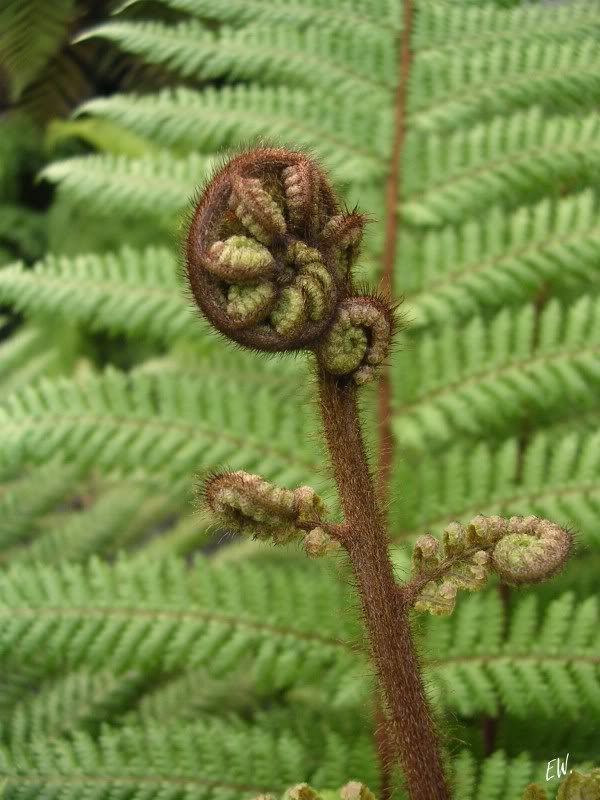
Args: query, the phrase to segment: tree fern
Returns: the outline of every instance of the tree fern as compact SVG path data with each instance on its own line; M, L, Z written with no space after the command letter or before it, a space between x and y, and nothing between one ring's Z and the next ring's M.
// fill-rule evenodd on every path
M302 413L290 415L291 400L283 410L267 387L255 393L253 404L240 397L235 383L227 385L216 375L212 380L187 377L161 380L159 376L141 373L128 376L112 370L102 375L75 380L63 378L53 382L45 381L11 397L4 405L0 426L5 447L2 458L7 467L15 469L31 461L43 464L58 456L84 468L92 465L108 474L146 477L151 480L171 482L199 469L212 467L225 459L239 468L257 469L284 482L300 483L319 466L314 447L307 437L311 427ZM278 438L272 438L275 425Z
M274 571L271 585L267 590L257 568L236 566L214 569L202 559L190 574L181 561L158 562L121 562L113 569L94 561L84 568L69 565L57 570L17 567L5 574L2 586L3 598L2 651L24 662L38 660L43 642L43 659L50 667L108 669L118 674L128 671L169 671L186 666L205 666L216 676L233 669L253 655L255 680L260 684L284 687L306 680L339 663L349 668L353 666L352 642L358 633L347 611L343 591L324 574L319 581L316 574L306 581L306 568ZM319 632L313 631L315 612L320 618ZM339 628L340 621L345 621L344 631Z
M582 291L585 286L598 281L599 260L596 197L592 191L587 190L556 201L546 199L535 205L523 206L509 215L500 207L496 207L480 218L461 224L427 232L424 236L409 232L402 238L401 251L411 258L411 270L405 277L407 309L415 332L427 326L468 319L480 311L490 311L528 299L541 284L551 293Z
M142 252L126 249L103 256L93 253L72 258L57 258L51 255L32 272L17 264L4 268L0 274L0 295L4 300L13 302L17 308L38 314L53 314L84 323L92 329L107 329L112 332L144 335L158 340L171 339L197 330L193 317L186 307L184 294L177 275L176 261L172 253L163 249L151 248Z
M2 32L0 42L3 52L3 60L13 82L12 91L18 97L24 88L43 68L64 40L68 23L72 17L74 9L74 0L62 0L53 4L52 13L44 13L43 6L38 0L27 0L23 2L10 2L4 5L0 18L0 28Z
M456 432L466 436L478 436L483 431L505 433L520 420L534 416L541 425L550 417L557 418L561 408L569 410L595 408L600 370L598 351L600 344L600 305L595 298L584 297L567 309L557 300L551 302L538 315L534 306L501 312L488 322L477 316L465 329L454 328L422 337L410 355L415 378L399 359L396 396L400 400L399 419L395 426L399 442L422 448L434 448L448 443ZM416 393L411 386L414 379L418 386Z
M398 538L417 534L431 527L437 528L454 519L467 520L477 508L483 513L522 513L527 510L577 526L586 545L597 547L598 539L597 517L600 468L598 457L598 433L569 432L558 439L551 433L539 432L524 449L517 438L511 438L497 444L457 445L446 451L443 456L418 458L417 463L406 462L397 466L397 485L406 487L421 502L407 501L398 511L396 529Z
M349 209L356 204L370 216L362 251L360 279L404 299L405 329L377 388L366 390L362 413L375 452L398 579L407 577L414 540L479 515L537 515L578 531L571 569L544 585L518 594L496 585L458 601L454 616L415 623L429 691L446 738L455 800L521 800L527 783L543 783L553 747L570 747L577 770L592 767L600 698L597 579L600 508L600 442L598 429L600 238L598 223L600 13L595 2L545 6L501 0L161 0L152 4L130 0L83 32L71 29L103 78L97 94L78 83L89 62L68 66L54 58L76 7L66 2L41 14L30 0L13 0L0 15L5 68L14 99L36 80L75 87L65 103L85 95L72 120L52 129L47 141L57 154L39 178L57 189L48 214L21 215L19 171L43 166L34 132L13 119L0 139L0 303L12 314L0 350L0 658L7 667L0 678L3 798L155 797L247 800L306 781L323 792L360 779L385 800L408 797L386 765L381 720L347 571L341 557L329 555L325 567L306 562L300 546L274 549L261 542L229 543L233 537L190 506L194 481L219 467L259 474L286 490L309 484L320 492L337 520L341 509L319 446L307 359L264 359L208 336L183 287L178 253L191 197L233 151L265 143L308 151L320 159Z
M436 620L430 622L425 641L432 662L431 677L440 694L440 701L462 715L470 717L482 712L495 716L501 704L512 716L520 717L533 714L558 720L580 719L584 709L596 709L600 702L600 692L597 630L598 600L594 595L576 604L573 594L565 594L553 600L541 615L533 596L521 599L508 615L497 592L493 591L486 595L468 598L457 611L452 626ZM509 632L503 641L504 625Z

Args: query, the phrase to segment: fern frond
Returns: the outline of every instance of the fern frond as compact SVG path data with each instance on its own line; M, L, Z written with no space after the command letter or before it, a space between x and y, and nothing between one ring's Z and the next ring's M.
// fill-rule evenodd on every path
M531 41L526 39L493 44L480 51L452 50L443 54L437 52L429 58L416 58L411 78L411 91L408 107L408 122L414 130L425 131L449 130L498 114L505 114L536 104L553 112L593 108L600 95L600 45L597 38L577 37L574 41L560 42ZM600 26L600 12L595 23Z
M304 28L310 25L320 28L324 26L339 30L351 29L370 36L388 35L390 28L398 31L401 27L399 6L392 0L378 0L377 4L368 0L342 0L333 5L326 0L311 0L304 2L285 0L231 0L225 5L216 0L161 0L161 2L173 9L206 19L229 23L237 26L259 21L270 24L285 23ZM140 0L126 0L117 8L115 14L140 2Z
M20 541L32 537L36 531L38 518L72 495L78 474L76 466L54 463L38 469L32 474L4 484L0 490L0 550L5 550Z
M97 26L79 37L79 41L98 36L113 42L153 63L162 64L186 77L256 81L260 84L284 84L292 86L316 87L345 97L349 96L375 110L379 104L387 102L394 85L395 52L393 37L372 40L359 62L356 58L357 37L353 31L320 29L313 26L303 31L281 26L254 25L240 30L220 29L216 34L200 22L186 21L170 26L158 22L116 21Z
M230 565L212 568L204 559L188 570L183 561L171 559L160 561L137 559L108 566L94 560L86 568L68 564L54 569L40 566L12 567L2 576L0 611L0 651L25 664L39 658L48 667L112 671L116 674L132 671L147 673L205 667L214 675L221 675L246 665L259 686L286 688L324 674L332 667L351 668L357 661L348 641L357 634L356 625L348 612L345 588L314 566L284 567L267 572L254 565Z
M16 203L8 203L4 201L0 203L0 244L21 257L32 260L40 256L44 249L46 242L46 232L47 220L43 214Z
M475 437L483 435L499 437L508 434L518 421L533 417L537 426L575 408L583 410L596 407L600 382L600 297L585 296L570 306L553 299L538 316L533 305L502 311L489 321L476 317L464 329L448 327L420 338L414 352L410 353L411 366L398 359L394 367L396 397L400 400L393 425L395 434L404 445L415 449L434 448L450 443L457 435Z
M50 314L83 324L93 330L106 330L112 333L126 333L132 336L144 336L160 341L168 341L183 335L198 336L199 324L187 307L176 261L171 251L162 248L150 248L140 251L125 247L116 253L79 255L72 257L49 256L30 270L17 263L0 270L0 300L11 303L19 310L33 315Z
M526 752L515 758L508 758L504 751L499 750L479 763L470 752L465 750L458 754L453 763L453 783L456 797L462 800L522 800L524 790L530 783L535 782L543 784L550 797L554 797L559 781L546 782L546 773L548 761L534 761ZM589 769L592 765L588 763L577 763L578 768Z
M437 689L439 702L467 718L482 712L495 715L502 706L514 717L538 715L556 719L577 719L586 709L600 711L599 605L595 595L577 604L571 592L558 597L540 614L534 593L519 601L508 616L497 591L468 596L460 603L450 623L437 619L427 620L425 644L434 661L426 670ZM507 638L502 640L505 623L509 625Z
M57 349L48 346L47 337L42 330L28 326L17 331L0 343L0 389L3 396L7 396L39 378L52 372L59 365L60 357ZM0 283L4 274L4 267L0 272Z
M187 556L196 555L210 544L215 532L212 528L212 519L210 515L192 514L189 509L184 507L180 518L175 521L170 527L157 532L155 528L152 536L147 538L139 552L144 557L159 559L171 556Z
M93 465L96 470L121 474L131 479L141 475L151 476L163 485L228 461L233 468L263 474L267 479L295 486L311 481L318 491L326 486L323 476L317 480L319 462L310 436L311 424L300 396L296 401L290 398L283 407L268 385L248 396L241 392L239 383L224 383L219 377L189 378L168 376L168 380L141 373L127 375L111 369L99 376L41 382L10 398L0 406L0 433L3 443L2 461L13 467L28 462L43 464L58 455L81 467Z
M558 437L552 432L543 431L532 437L526 447L520 446L518 437L512 437L497 445L484 442L457 444L445 453L405 460L396 465L393 484L404 498L391 527L398 539L408 538L428 530L439 530L453 520L468 521L474 514L535 515L552 519L563 525L576 527L586 545L596 547L600 544L598 517L600 510L600 429L593 432L571 432Z
M173 489L170 497L150 492L146 485L116 486L105 491L87 508L58 516L58 520L51 518L47 524L40 525L39 535L26 547L11 551L8 555L10 562L38 560L42 563L52 564L62 560L74 562L86 560L91 555L114 555L132 546L139 539L158 529L168 517L186 507L189 491L179 491L179 497Z
M459 223L494 204L501 204L510 209L537 200L542 196L555 193L561 184L573 190L594 182L600 162L600 114L594 114L584 117L570 116L547 118L538 107L506 117L498 117L465 131L459 130L449 135L440 133L426 135L415 130L409 134L403 156L403 202L400 210L406 222L416 226L437 226L449 223Z
M422 56L431 52L432 56L454 49L478 49L482 52L486 46L504 41L516 42L520 39L551 41L564 41L566 37L576 40L586 38L600 23L597 5L593 2L576 0L567 5L549 6L528 5L505 9L489 3L473 6L432 2L422 3L416 16L412 40L413 48Z
M338 753L340 741L334 732L324 737L320 762L315 762L297 737L288 731L264 732L237 721L215 719L184 725L143 728L134 727L113 731L106 728L96 740L78 731L70 738L50 741L38 740L33 748L5 750L0 757L0 769L7 782L4 792L8 798L19 796L24 792L52 791L54 800L75 800L92 793L97 800L105 800L118 794L168 797L172 800L239 800L240 796L283 792L287 786L300 780L319 781L319 785L334 788L351 773L356 752ZM374 759L369 741L364 738L360 745L363 763ZM375 777L371 766L363 776L359 765L357 778Z
M193 150L211 154L224 147L232 147L265 137L296 147L301 146L312 150L324 158L328 166L340 180L368 180L385 172L382 157L390 150L390 136L393 122L391 109L385 106L372 116L363 115L353 98L338 98L335 103L324 102L322 94L284 87L262 87L251 84L199 92L182 88L162 92L146 97L122 95L91 100L80 107L79 113L87 113L110 119L162 146L174 147L178 150Z
M104 722L119 714L123 714L137 699L147 683L147 678L134 673L129 673L116 677L108 673L89 674L85 672L75 672L44 682L36 693L16 704L0 722L0 739L6 743L25 743L32 739L68 734L75 730L96 730Z
M22 2L5 2L0 12L0 50L3 64L8 71L11 79L11 95L17 99L24 89L41 71L68 36L68 25L74 14L74 0L56 0L50 5L43 0L22 0Z
M448 322L459 322L484 309L494 309L531 298L543 284L547 293L569 290L581 290L600 281L600 230L597 199L591 189L557 201L546 199L534 206L525 206L508 215L501 207L493 208L483 216L459 225L429 231L425 234L405 233L401 238L398 262L408 260L411 266L404 276L406 307L412 330Z
M89 210L109 216L118 215L133 217L144 215L159 219L163 225L167 223L172 227L172 218L187 206L195 188L206 180L215 165L215 160L191 153L182 158L176 158L168 150L155 154L138 158L121 155L96 154L53 162L41 172L41 177L59 185L60 191L76 202L84 204Z

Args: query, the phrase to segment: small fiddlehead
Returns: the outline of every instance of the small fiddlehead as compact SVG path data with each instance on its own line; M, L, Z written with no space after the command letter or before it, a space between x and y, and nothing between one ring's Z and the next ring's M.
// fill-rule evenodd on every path
M203 499L210 510L225 527L258 539L271 540L277 545L302 537L306 553L312 557L319 557L341 546L324 528L331 528L321 518L327 510L321 498L308 485L292 490L277 487L259 476L240 471L215 474L204 483Z
M259 148L237 156L218 171L203 192L194 208L185 249L186 274L195 302L211 323L221 332L243 346L269 352L313 350L323 369L337 376L352 376L358 384L372 379L376 367L385 362L393 330L394 316L391 306L379 298L355 295L351 270L358 256L365 220L359 212L342 212L323 168L302 153L273 148Z
M555 523L533 516L507 518L478 515L466 527L454 521L444 529L442 554L438 539L429 534L420 537L416 540L413 551L413 581L406 586L416 610L439 614L448 614L453 611L458 590L476 591L482 588L492 571L506 583L514 586L540 582L559 572L569 558L572 545L572 535Z

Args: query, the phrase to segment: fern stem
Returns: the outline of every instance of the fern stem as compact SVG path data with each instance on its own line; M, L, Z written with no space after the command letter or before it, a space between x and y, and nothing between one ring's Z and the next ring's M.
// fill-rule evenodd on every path
M400 162L405 133L406 101L411 59L410 45L413 11L412 0L404 0L404 12L403 27L400 42L400 72L395 105L395 132L386 191L385 233L381 290L388 300L393 300L393 280L397 251L399 217L398 213L399 199ZM379 437L379 470L378 474L380 499L385 505L391 475L393 460L393 437L391 425L391 384L388 366L382 372L378 389Z
M409 615L410 603L396 585L381 513L378 507L366 455L357 408L355 385L350 381L337 379L321 370L319 376L321 410L326 437L345 519L344 545L348 552L362 605L363 616L369 640L371 654L387 705L390 736L397 750L411 800L448 800L450 795L443 769L439 743L426 699L417 657L411 636Z

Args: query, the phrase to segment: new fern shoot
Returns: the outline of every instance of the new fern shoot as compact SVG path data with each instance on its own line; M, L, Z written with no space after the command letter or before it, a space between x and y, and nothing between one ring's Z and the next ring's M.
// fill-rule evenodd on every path
M445 529L443 558L438 557L439 541L430 535L420 537L414 546L414 578L403 586L396 583L381 509L366 454L357 407L357 389L372 380L387 358L395 328L396 310L385 298L357 293L353 272L358 257L364 219L358 212L342 212L324 170L313 158L286 149L264 148L245 152L224 165L207 185L194 208L185 248L186 275L196 304L215 329L242 346L267 353L306 350L314 354L322 422L344 518L341 523L326 522L326 506L309 486L287 491L245 471L216 474L205 485L205 503L225 523L242 532L281 543L300 537L309 556L325 555L338 546L347 552L360 598L370 653L385 700L384 723L389 729L392 756L398 754L410 800L449 800L450 792L439 741L428 704L410 627L410 609L441 614L451 613L458 588L474 592L482 587L490 570L514 585L538 582L558 572L569 558L571 535L558 525L535 517L477 517L465 528L457 522Z
M79 0L0 0L0 87L7 97L0 124L0 800L352 800L598 800L600 695L600 7L597 0L522 3L518 0Z

